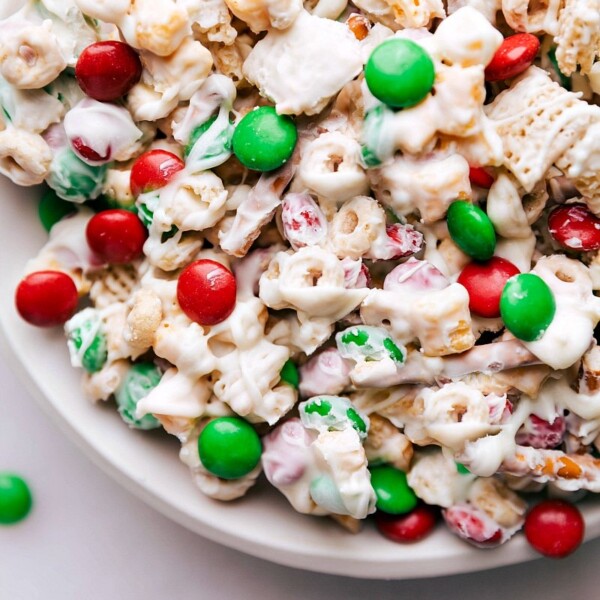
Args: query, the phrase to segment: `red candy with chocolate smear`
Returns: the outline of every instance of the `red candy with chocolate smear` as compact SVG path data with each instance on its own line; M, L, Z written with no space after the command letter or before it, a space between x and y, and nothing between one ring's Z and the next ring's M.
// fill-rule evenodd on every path
M545 556L552 558L563 558L574 552L582 543L585 531L585 523L580 511L576 506L568 502L560 500L545 500L533 507L526 516L524 528L525 536L532 547Z
M499 257L493 257L485 262L471 262L466 266L458 277L457 282L465 287L469 295L469 308L474 314L488 318L495 318L500 316L500 298L505 285L509 278L520 273L519 269L511 262Z
M79 57L76 65L75 74L81 88L88 96L102 102L108 102L116 100L128 93L133 86L140 81L142 70L142 64L136 51L124 42L107 40L95 43L85 48Z
M549 214L548 223L549 232L554 239L562 248L579 251L590 251L600 249L600 219L589 210L585 204L577 203L557 207Z
M176 155L163 149L155 149L144 153L138 157L132 167L130 178L130 185L133 196L136 197L140 194L158 189L167 185L172 178L180 171L184 169L185 163Z
M497 81L501 81L515 77L526 70L533 62L540 47L540 40L535 36L528 33L519 33L505 38L485 70L485 80L490 82Z
M19 283L15 295L15 302L17 310L22 318L30 324L40 327L50 327L64 324L75 312L78 301L78 294L75 284L70 276L63 272L47 270L30 273Z

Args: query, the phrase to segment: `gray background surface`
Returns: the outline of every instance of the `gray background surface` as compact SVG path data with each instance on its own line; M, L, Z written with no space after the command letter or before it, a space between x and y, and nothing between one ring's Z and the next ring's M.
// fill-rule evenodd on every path
M472 574L433 579L397 582L360 580L310 573L274 565L207 541L170 521L122 489L88 460L50 421L0 359L0 470L15 470L28 478L35 492L37 503L30 518L17 527L0 528L0 600L168 600L275 599L279 600L340 599L483 600L547 600L594 599L600 596L600 540L589 542L575 555L563 561L540 560L520 565Z

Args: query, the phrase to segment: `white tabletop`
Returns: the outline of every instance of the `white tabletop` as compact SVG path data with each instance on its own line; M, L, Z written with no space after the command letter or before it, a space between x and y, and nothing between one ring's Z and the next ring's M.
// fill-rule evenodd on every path
M541 560L517 566L461 576L399 582L357 580L304 572L271 564L220 546L189 532L162 516L122 489L88 460L49 420L4 364L0 360L0 470L16 471L28 479L34 491L36 504L31 516L19 526L0 528L0 600L106 600L159 600L170 598L176 600L284 598L290 600L369 598L373 600L408 598L412 600L497 599L560 600L598 598L600 581L600 540L588 543L574 556L562 561Z

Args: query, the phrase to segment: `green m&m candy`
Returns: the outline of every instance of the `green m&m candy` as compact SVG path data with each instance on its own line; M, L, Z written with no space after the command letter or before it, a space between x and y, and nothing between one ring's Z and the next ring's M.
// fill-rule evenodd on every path
M435 77L435 68L432 60L426 51L418 44L407 39L395 39L385 41L375 48L368 59L364 72L366 83L371 93L383 103L394 108L405 108L413 106L422 101L430 92L433 86Z
M43 194L38 207L38 212L39 218L45 230L49 232L55 224L68 215L75 213L76 209L73 203L64 200L58 197L54 190L48 189Z
M162 377L162 373L153 363L147 362L134 364L129 370L120 386L115 393L115 397L118 407L118 411L124 422L132 428L143 430L149 430L161 427L159 422L152 414L147 414L140 418L136 418L136 408L139 401L150 393L158 384Z
M11 473L0 473L0 524L7 525L12 525L24 519L30 512L32 505L32 494L26 482L20 477Z
M414 492L408 485L406 474L400 470L388 465L374 467L370 469L371 477L371 484L375 492L377 500L376 505L377 509L390 514L404 514L409 512L416 507L418 500Z
M222 479L235 479L243 477L252 471L259 463L262 451L262 447L260 439L254 428L244 419L237 417L222 417L210 421L201 432L198 441L199 458L206 470Z
M245 115L237 125L233 135L232 144L234 153L241 163L248 168L262 172L269 171L279 168L291 157L297 141L297 127L289 116L279 115L273 107L267 106L257 108Z
M467 201L458 200L452 203L448 209L447 218L448 230L453 241L461 250L476 260L484 261L489 259L493 256L496 245L496 235L493 224L485 212L475 205Z
M508 280L503 290L500 301L500 310L501 316L508 330L518 339L529 342L540 339L554 318L556 307L554 296L548 285L540 277L533 273L523 273L512 277Z
M288 384L297 389L298 389L299 385L299 373L297 368L294 362L290 359L288 359L282 368L280 373L281 381Z

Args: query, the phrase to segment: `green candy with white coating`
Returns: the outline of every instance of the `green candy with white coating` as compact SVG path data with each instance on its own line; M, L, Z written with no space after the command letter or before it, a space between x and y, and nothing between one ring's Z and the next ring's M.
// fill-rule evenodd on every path
M342 430L352 427L358 434L361 440L366 439L370 423L368 417L356 410L348 399L337 396L322 395L314 397L299 404L299 410L300 418L305 428L320 431Z
M338 488L334 480L328 475L321 475L311 481L309 493L313 501L320 507L325 509L333 514L347 514L348 509L345 504Z
M379 105L367 112L363 124L362 134L361 161L366 168L372 168L377 166L392 156L395 150L394 145L393 136L386 134L389 130L394 115L393 111L384 105Z
M220 165L227 161L232 156L232 140L235 128L228 115L229 111L221 111L218 115L195 127L192 131L184 152L186 159L186 166L191 173L208 170Z
M386 359L390 359L398 364L404 363L406 358L406 348L392 339L387 331L383 328L368 326L354 326L336 334L336 345L343 358L350 359L357 362L368 361L380 361Z
M101 193L107 170L107 165L91 166L80 160L70 148L65 148L56 153L52 161L49 175L46 180L47 184L54 190L60 198L77 203L82 203L87 200L97 198Z
M162 373L153 363L147 362L141 362L133 365L126 374L121 384L115 393L115 397L117 404L119 413L124 422L128 424L131 428L143 430L151 430L160 427L159 421L152 414L147 414L140 418L136 418L136 410L138 402L147 396L159 383L162 377Z
M65 325L65 332L67 336L67 343L70 353L72 367L82 367L89 373L99 372L105 364L108 356L107 342L99 312L93 308L87 308L74 315Z

